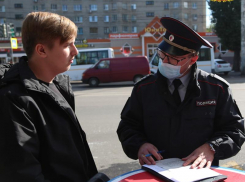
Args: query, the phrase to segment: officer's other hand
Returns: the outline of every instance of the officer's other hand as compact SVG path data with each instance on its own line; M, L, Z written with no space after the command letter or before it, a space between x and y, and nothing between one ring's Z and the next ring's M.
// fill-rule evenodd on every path
M149 143L144 143L140 148L138 152L138 155L139 163L142 165L146 164L151 165L155 165L156 163L152 156L147 157L144 155L148 154L152 154L157 160L161 160L164 158L160 155L162 154L157 153L158 151L158 149L153 145Z
M209 144L206 143L204 144L195 150L188 156L184 158L181 159L185 161L183 165L184 166L186 166L192 163L191 168L199 168L199 169L204 167L205 166L207 167L205 168L210 168L213 160L214 158L214 154L215 152L211 150Z

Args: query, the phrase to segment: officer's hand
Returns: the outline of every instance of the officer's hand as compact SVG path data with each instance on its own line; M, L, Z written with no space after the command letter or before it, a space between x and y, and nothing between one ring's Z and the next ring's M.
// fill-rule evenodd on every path
M138 152L138 156L139 162L141 165L145 164L152 165L150 164L155 165L156 163L152 156L147 157L144 155L148 154L152 154L157 160L161 160L164 158L160 155L162 154L157 153L158 151L158 149L153 145L149 143L144 143L140 148Z
M185 161L183 165L184 166L191 164L193 161L193 165L192 163L191 168L203 168L206 164L206 168L210 168L213 160L214 158L214 154L215 152L211 150L209 144L206 143L204 144L195 150L188 156L181 159Z

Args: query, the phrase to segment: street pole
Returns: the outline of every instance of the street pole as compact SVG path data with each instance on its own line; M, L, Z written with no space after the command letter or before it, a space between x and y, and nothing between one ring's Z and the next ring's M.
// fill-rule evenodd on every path
M245 75L245 0L241 0L241 64L240 68L241 72L241 75Z
M11 63L14 64L13 57L13 50L11 45ZM11 40L11 35L10 37L10 42Z
M14 63L13 58L13 50L11 41L12 35L11 31L10 33L10 28L8 23L6 23L7 35L8 39L9 37L10 44L11 46L10 47L11 61L12 65Z

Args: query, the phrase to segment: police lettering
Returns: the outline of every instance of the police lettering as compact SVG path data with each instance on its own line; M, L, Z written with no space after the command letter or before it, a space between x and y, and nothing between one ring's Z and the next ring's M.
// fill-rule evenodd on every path
M209 100L207 101L196 101L196 106L203 106L212 105L216 105L216 100Z

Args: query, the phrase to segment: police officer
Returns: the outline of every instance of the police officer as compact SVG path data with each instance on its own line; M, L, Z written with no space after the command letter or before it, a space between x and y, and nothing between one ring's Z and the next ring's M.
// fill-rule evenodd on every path
M165 17L160 20L166 31L163 40L158 46L157 51L159 58L159 68L156 74L145 77L134 86L131 96L126 103L121 114L121 121L118 127L117 132L122 145L123 149L127 156L133 159L139 159L139 164L155 164L155 160L175 157L180 158L184 161L184 166L191 164L192 169L196 167L201 168L205 167L210 168L211 165L219 166L219 160L228 158L238 154L245 139L244 130L244 120L231 93L229 85L225 80L214 74L205 72L197 68L196 62L198 58L198 51L202 45L212 48L211 44L186 25L175 19L169 17Z

